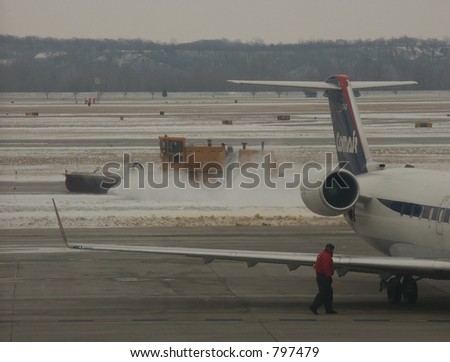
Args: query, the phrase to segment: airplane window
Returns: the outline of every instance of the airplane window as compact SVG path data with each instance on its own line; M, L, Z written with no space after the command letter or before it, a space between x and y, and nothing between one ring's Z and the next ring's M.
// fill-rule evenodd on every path
M438 213L437 222L439 222L439 223L443 221L443 217L445 212L445 210L446 209L440 208Z
M443 221L447 223L449 223L450 221L450 209L446 209L445 212L444 219Z
M430 213L433 208L429 206L423 206L418 204L408 203L383 199L379 199L380 202L392 210L401 214L402 215L407 215L411 217L424 218L429 218Z
M450 209L446 209L446 210L445 214L444 219L443 221L447 223L449 223L450 221Z
M422 213L421 218L428 219L429 219L430 214L431 210L431 207L429 206L423 206L423 210Z
M392 201L390 205L389 206L392 210L397 212L401 213L403 203L398 201Z
M431 220L435 221L437 220L438 208L434 208L433 206L431 216Z
M411 216L414 217L420 217L422 210L422 206L417 204L412 204L412 211Z
M389 200L383 199L379 199L379 200L382 204L386 206L392 210L400 213L402 204L401 202Z
M402 209L401 211L401 215L404 215L411 216L412 206L412 204L410 203L403 203Z

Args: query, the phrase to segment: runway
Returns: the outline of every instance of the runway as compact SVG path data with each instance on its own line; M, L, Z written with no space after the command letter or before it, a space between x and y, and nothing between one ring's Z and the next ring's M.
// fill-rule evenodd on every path
M248 269L245 263L217 261L207 265L195 258L128 253L75 251L64 248L55 224L55 229L3 229L0 234L0 341L450 341L450 281L419 280L419 299L416 305L388 305L385 292L378 292L378 276L351 273L343 278L336 278L334 284L336 315L313 315L307 308L316 292L313 268L303 268L290 272L283 266L260 264ZM83 242L217 248L306 252L319 252L326 241L334 241L336 253L347 254L373 255L378 253L362 242L347 226L309 226L282 227L224 227L67 229L68 240Z
M64 149L71 148L79 149L80 148L91 147L111 149L116 148L120 149L133 147L136 148L159 148L159 139L138 138L132 139L109 139L91 138L89 139L41 139L38 143L34 140L21 139L7 140L2 140L0 144L0 148L34 148L47 149L60 148ZM334 139L331 137L322 137L296 138L284 137L272 138L268 137L262 138L254 138L249 141L243 137L239 138L222 138L218 137L212 140L214 144L218 144L222 143L235 145L240 143L240 141L247 141L250 146L259 147L263 141L266 147L287 147L296 146L301 147L334 146ZM446 145L450 144L450 136L446 135L440 136L424 134L419 136L411 136L405 137L401 135L386 137L368 137L369 144L374 147L381 146L406 146L414 145L427 146ZM190 138L191 143L200 145L205 143L205 139L201 138Z

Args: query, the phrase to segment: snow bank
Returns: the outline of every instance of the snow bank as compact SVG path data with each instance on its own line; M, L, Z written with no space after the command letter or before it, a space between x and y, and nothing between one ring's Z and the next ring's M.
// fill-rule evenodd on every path
M1 195L0 200L2 207L0 214L0 222L1 228L47 228L58 227L51 199L55 198L65 227L128 227L161 226L171 227L182 226L235 226L258 225L274 226L306 224L338 224L343 223L343 218L325 218L317 217L303 206L292 207L286 207L282 205L262 206L244 206L244 202L235 206L230 205L208 204L200 202L191 202L186 199L179 202L159 202L150 200L126 199L117 195Z

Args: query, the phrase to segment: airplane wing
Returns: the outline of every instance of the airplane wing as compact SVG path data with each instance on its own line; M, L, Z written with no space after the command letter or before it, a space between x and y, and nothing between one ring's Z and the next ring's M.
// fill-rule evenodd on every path
M248 267L252 267L259 263L268 263L285 265L292 271L301 266L313 266L316 260L316 254L246 250L240 250L165 247L123 245L101 244L69 244L54 199L52 199L62 238L68 248L82 250L149 253L154 254L176 255L202 258L206 264L216 260L230 260L246 262ZM441 279L450 279L450 260L446 260L391 257L384 256L376 257L356 256L334 255L333 259L339 276L343 276L349 272L356 272L388 275L395 275L408 274L426 278Z
M229 260L246 262L248 267L252 267L259 263L268 263L286 265L291 272L301 266L314 266L317 254L307 253L273 252L269 251L213 249L143 246L100 244L66 244L69 248L73 249L103 251L148 253L155 254L175 255L202 258L206 264L216 260ZM395 275L409 274L425 278L446 279L450 278L450 261L446 260L391 257L376 257L356 256L334 255L333 259L338 275L343 276L349 272Z

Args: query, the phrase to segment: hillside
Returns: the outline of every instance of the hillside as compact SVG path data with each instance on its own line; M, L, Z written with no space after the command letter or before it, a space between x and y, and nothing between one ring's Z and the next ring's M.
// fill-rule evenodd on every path
M160 44L139 40L96 40L80 39L62 40L47 38L0 36L0 92L30 91L41 92L54 92L59 91L76 92L97 90L94 79L99 76L101 91L129 92L133 91L158 92L164 89L170 91L213 91L242 90L243 88L227 83L227 79L325 80L332 73L346 73L356 80L417 80L420 84L419 89L450 89L450 40L423 40L408 38L368 41L310 42L286 45L248 44L224 40L202 41L185 44Z

